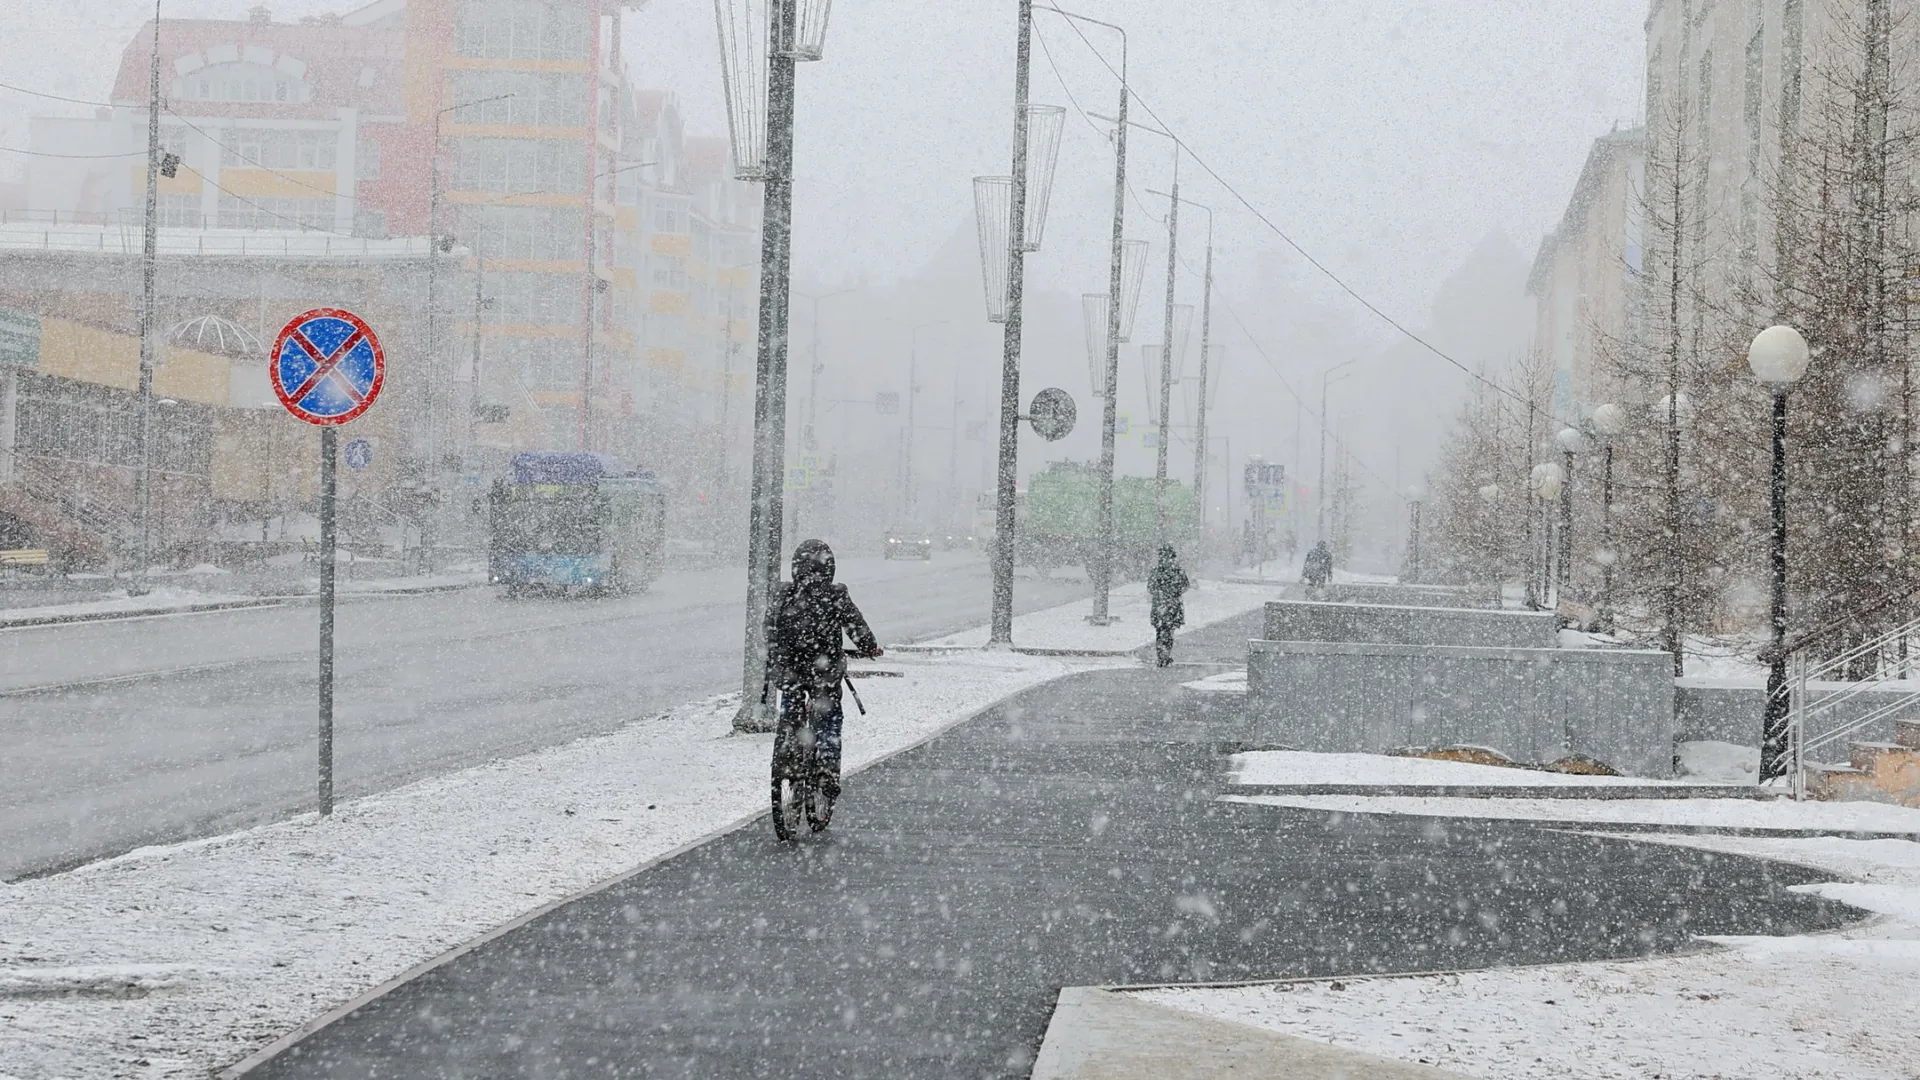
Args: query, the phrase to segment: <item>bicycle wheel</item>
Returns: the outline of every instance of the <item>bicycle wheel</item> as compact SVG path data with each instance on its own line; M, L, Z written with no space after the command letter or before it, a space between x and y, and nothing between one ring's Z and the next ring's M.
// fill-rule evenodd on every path
M773 780L771 793L773 825L777 838L784 842L792 842L797 835L799 822L803 812L810 814L810 785L791 778L775 776Z
M809 787L806 809L807 820L812 832L818 833L827 829L830 825L834 804L833 800L820 786L815 785Z

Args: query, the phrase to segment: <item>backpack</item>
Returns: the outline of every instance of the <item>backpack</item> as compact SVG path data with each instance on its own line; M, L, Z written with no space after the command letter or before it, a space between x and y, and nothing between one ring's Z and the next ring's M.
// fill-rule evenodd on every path
M840 586L829 584L805 587L789 584L783 586L776 598L773 635L770 644L770 659L775 671L795 680L805 679L808 674L818 676L834 669L842 649L843 628L839 614Z

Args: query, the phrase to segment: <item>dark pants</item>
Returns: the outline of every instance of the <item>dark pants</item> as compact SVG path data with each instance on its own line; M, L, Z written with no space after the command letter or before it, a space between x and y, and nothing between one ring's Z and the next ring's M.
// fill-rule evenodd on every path
M806 717L806 709L811 711L816 753L817 780L829 797L838 797L843 720L841 683L821 683L781 691L781 715L776 734L774 753L776 762L782 762L803 753L798 736Z
M1155 623L1156 639L1156 662L1159 667L1169 666L1172 661L1175 629L1175 625Z

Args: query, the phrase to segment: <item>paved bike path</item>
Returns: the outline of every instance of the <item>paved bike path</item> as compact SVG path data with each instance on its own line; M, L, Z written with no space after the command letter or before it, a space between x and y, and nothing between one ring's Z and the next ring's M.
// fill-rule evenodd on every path
M255 1077L531 1077L842 1078L1027 1077L1061 986L1266 978L1596 959L1683 948L1694 934L1789 933L1839 926L1849 910L1783 887L1819 878L1797 869L1680 848L1572 835L1522 823L1359 817L1215 802L1224 763L1177 686L1196 669L1095 672L1049 684L850 779L834 828L824 840L781 846L764 819L547 914L376 998L258 1068ZM1252 629L1246 619L1183 639L1182 652L1231 657Z

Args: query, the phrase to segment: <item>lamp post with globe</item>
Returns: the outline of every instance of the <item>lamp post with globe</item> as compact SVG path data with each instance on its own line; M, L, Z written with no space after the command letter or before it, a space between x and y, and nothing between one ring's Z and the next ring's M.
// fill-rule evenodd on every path
M1591 417L1591 427L1601 443L1602 453L1602 496L1600 526L1601 536L1596 558L1601 567L1602 583L1599 610L1599 624L1602 631L1611 632L1614 624L1612 601L1613 572L1616 556L1613 546L1611 522L1614 441L1625 429L1625 411L1619 404L1605 403L1594 408Z
M1572 480L1575 454L1589 448L1590 440L1585 432L1570 426L1562 429L1556 434L1555 441L1562 451L1562 465L1565 481L1559 494L1560 510L1555 589L1557 596L1563 594L1570 584L1573 547L1573 487Z
M1486 508L1486 515L1489 521L1488 530L1489 549L1494 591L1494 608L1499 609L1504 607L1504 569L1503 564L1504 544L1498 528L1498 503L1503 491L1497 482L1490 482L1478 488L1478 494Z
M1763 782L1785 775L1789 748L1789 726L1786 658L1783 651L1787 610L1787 540L1786 517L1787 479L1785 451L1788 392L1805 373L1810 361L1810 348L1802 335L1791 326L1777 325L1762 330L1751 342L1747 359L1753 375L1772 391L1771 527L1770 562L1771 567L1769 672L1762 735L1759 780Z
M1534 465L1530 474L1530 487L1537 506L1532 512L1542 519L1541 539L1534 552L1529 591L1532 595L1531 607L1539 608L1547 602L1549 589L1548 584L1552 579L1550 569L1553 547L1552 526L1550 520L1545 518L1545 505L1561 496L1565 486L1565 475L1559 465L1550 461Z

